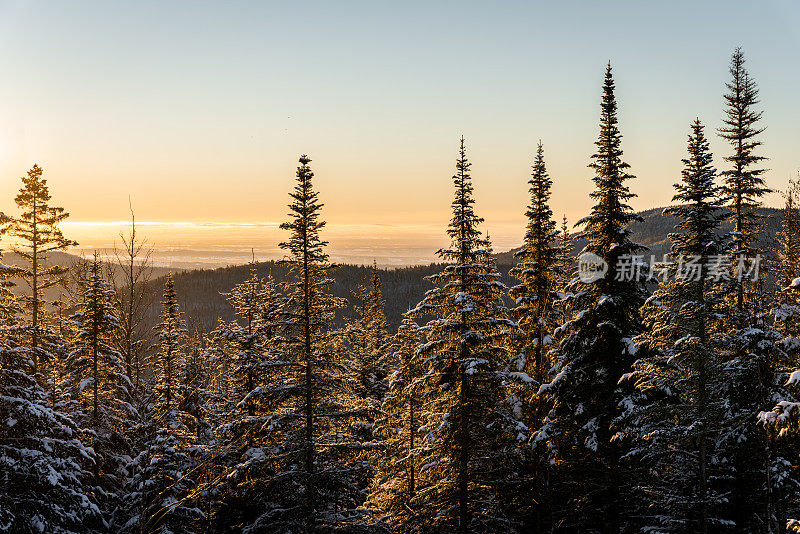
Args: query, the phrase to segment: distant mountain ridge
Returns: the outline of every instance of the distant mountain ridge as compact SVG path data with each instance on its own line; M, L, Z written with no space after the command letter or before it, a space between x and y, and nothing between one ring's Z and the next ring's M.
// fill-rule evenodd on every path
M232 311L222 294L247 277L251 268L248 264L222 268L184 271L174 274L175 286L190 327L207 331L214 327L218 319L229 320L233 318ZM400 323L403 313L418 303L431 285L425 278L441 269L441 264L423 265L379 270L386 301L386 314L393 330ZM671 244L668 236L674 229L676 222L675 217L663 214L663 208L654 208L639 213L642 220L631 225L632 239L648 247L645 255L653 254L659 259L668 252ZM370 273L370 268L365 266L343 265L333 271L334 293L342 297L351 297L358 284L364 282ZM774 249L782 220L782 211L774 208L763 208L764 224L761 240L769 248ZM255 267L261 276L265 276L270 273L279 281L285 280L286 267L279 262L258 262ZM508 276L508 271L514 263L514 254L518 249L496 254L498 267L506 284L514 283ZM156 294L162 290L164 282L163 277L152 280L149 288ZM160 310L160 299L156 298L150 312L153 323ZM586 243L579 240L575 244L574 252L578 252ZM723 232L729 232L731 228L729 221L723 227Z
M167 273L172 271L180 301L190 327L207 331L213 328L219 319L228 320L234 318L223 294L247 277L251 267L246 264L210 269L183 270L160 267L153 268L148 288L152 293L153 303L148 311L148 322L155 324L160 310L160 296ZM425 278L441 269L441 264L432 263L427 265L410 266L379 270L386 301L386 313L392 330L398 326L404 312L418 303L431 285ZM631 224L632 239L648 247L647 255L653 254L659 259L668 252L671 244L668 235L675 229L676 218L663 213L664 208L653 208L639 213L642 220ZM370 266L341 265L333 271L335 295L351 298L358 284L364 282L370 273ZM764 224L760 240L767 248L775 250L782 221L782 211L775 208L761 208ZM515 249L495 254L499 270L506 284L515 283L508 276L508 271L515 262L514 253L521 249ZM276 261L258 262L255 269L264 277L271 273L278 281L284 281L287 267ZM77 255L61 252L52 252L51 262L71 267L82 259ZM16 254L6 251L0 259L8 264L24 264ZM573 253L577 253L584 247L585 241L576 240ZM51 287L46 297L56 299L60 290ZM729 221L723 228L723 232L730 232L731 226ZM339 321L349 312L345 310L339 315ZM25 292L24 283L18 289Z
M643 253L647 255L652 254L659 258L670 251L671 243L668 234L673 232L677 221L674 216L663 213L666 208L653 208L638 213L642 221L632 223L629 228L631 232L631 240L646 246L649 250ZM759 210L763 218L763 225L761 235L761 242L769 248L775 245L775 241L780 231L783 217L781 209L765 207ZM514 254L522 248L518 247L509 251L497 254L498 264L513 265L514 261ZM722 226L722 232L726 233L732 231L732 225L730 221L726 221ZM575 253L579 252L587 242L578 239L575 244ZM580 229L572 229L569 231L573 232Z
M51 265L59 265L71 269L83 261L89 260L91 258L61 251L52 251L47 254L47 262ZM116 260L107 258L102 262L105 264L104 271L112 273L110 278L114 278L115 285L123 285L125 281ZM2 251L0 258L0 263L24 268L28 261L12 251ZM62 299L65 291L62 285L58 284L45 290L44 295L46 300L53 301ZM149 279L161 279L170 272L178 272L184 269L173 269L161 267L151 267L149 273ZM18 295L29 294L31 291L26 283L18 278L10 279L16 285L11 289ZM66 274L67 280L76 271L72 270Z

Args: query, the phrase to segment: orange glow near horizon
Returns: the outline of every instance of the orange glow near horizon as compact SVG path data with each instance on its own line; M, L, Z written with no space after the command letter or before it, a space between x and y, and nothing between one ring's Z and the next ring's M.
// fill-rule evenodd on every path
M780 191L800 167L796 152L800 115L795 94L800 75L793 66L800 43L800 11L777 1L751 14L751 37L726 33L737 21L737 11L694 5L692 20L685 19L685 5L649 7L635 1L618 10L589 2L576 11L568 6L466 5L456 15L446 8L414 3L392 10L374 5L375 13L355 6L317 7L244 5L235 8L170 4L142 10L132 5L89 2L85 5L12 1L0 6L0 62L6 75L0 90L0 211L12 214L20 177L36 162L43 167L54 202L71 213L67 233L86 246L106 246L117 238L117 228L80 224L127 220L129 198L139 220L171 223L142 229L162 249L185 246L186 239L203 249L229 246L262 249L271 256L281 237L273 228L219 228L188 238L179 224L284 222L299 154L310 154L333 253L347 257L432 258L445 239L459 136L465 135L476 193L476 208L499 251L522 242L530 167L537 141L542 140L553 185L552 207L557 221L565 214L573 223L591 208L592 171L586 168L594 149L603 69L610 57L614 68L625 159L631 166L634 210L669 205L685 153L690 121L699 116L706 123L718 169L729 149L712 133L721 123L728 60L735 46L743 46L749 70L759 84L765 126L763 154L769 158L768 186ZM303 39L298 41L288 20L304 20ZM703 35L703 43L676 42L675 35ZM602 30L611 20L627 29L619 35ZM766 203L777 207L781 201L779 192L767 196ZM33 19L38 24L35 34L26 31ZM237 28L220 35L219 28Z

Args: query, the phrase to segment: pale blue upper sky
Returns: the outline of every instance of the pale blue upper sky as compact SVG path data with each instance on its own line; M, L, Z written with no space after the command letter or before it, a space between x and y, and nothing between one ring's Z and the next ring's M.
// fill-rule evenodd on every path
M770 156L768 182L778 189L800 168L800 71L800 3L791 1L549 2L200 2L0 1L0 210L9 210L19 176L36 161L45 168L55 200L79 220L124 220L130 193L142 221L282 221L298 154L310 153L331 224L446 224L458 137L466 135L480 210L500 247L521 240L527 177L536 142L542 139L554 185L553 210L575 220L588 210L591 172L587 167L596 136L603 69L611 59L617 83L624 154L638 178L629 187L640 196L632 202L637 209L668 204L680 169L690 122L697 115L713 129L720 125L729 54L742 45L750 72L760 85L765 131L763 155ZM713 144L718 168L727 149L716 139Z

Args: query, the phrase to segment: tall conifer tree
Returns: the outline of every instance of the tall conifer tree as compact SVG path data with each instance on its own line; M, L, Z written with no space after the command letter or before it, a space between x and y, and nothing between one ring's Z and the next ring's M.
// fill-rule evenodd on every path
M50 360L54 348L55 334L48 328L45 318L45 301L44 290L60 282L67 269L60 266L47 264L49 252L60 251L77 244L64 236L59 227L60 223L70 215L63 208L51 206L49 190L42 169L35 164L22 179L24 185L14 200L21 211L20 215L13 220L11 234L21 244L13 249L28 263L28 267L22 275L30 290L30 295L25 296L23 300L29 313L28 340L25 345L33 362L33 373L38 374L40 360Z
M105 518L110 519L118 504L117 500L126 481L130 449L127 433L135 412L130 403L130 385L121 356L114 346L114 340L119 326L113 288L103 277L101 263L96 252L93 261L80 270L83 274L78 283L79 294L74 313L70 318L75 326L75 334L70 345L70 352L66 358L64 388L72 401L66 405L73 408L72 415L85 431L86 438L98 456L93 468L91 484Z
M546 358L550 335L553 328L550 315L558 273L558 257L559 249L556 242L557 232L549 204L552 182L546 170L543 147L540 141L538 146L529 189L531 199L526 214L528 221L522 249L516 255L520 262L509 272L521 283L510 290L510 295L515 299L517 307L514 311L518 323L525 335L523 350L526 360L526 369L539 385L545 381L550 365Z
M515 301L516 307L512 312L522 332L520 339L520 353L514 363L515 371L526 372L530 379L523 382L517 395L519 399L518 416L528 428L536 428L541 425L547 408L536 393L540 386L547 381L552 362L550 356L553 329L557 326L553 313L557 287L560 277L560 255L562 251L557 242L558 233L549 204L552 182L546 170L543 145L539 142L529 182L530 201L526 213L528 221L522 248L516 255L518 262L509 273L521 283L509 290L510 295ZM528 490L519 492L521 499L515 505L521 515L526 516L527 528L543 530L548 522L548 482L549 469L547 463L542 461L543 455L526 448L525 452Z
M225 337L233 344L232 363L233 394L235 401L249 417L254 416L259 401L251 396L258 386L263 385L265 371L269 364L266 357L276 333L278 317L281 310L281 297L271 276L266 279L259 277L254 263L251 269L249 278L234 287L226 296L234 311L238 320L225 325Z
M354 306L355 316L347 327L349 346L354 369L359 375L360 386L358 394L378 407L386 390L388 332L385 310L385 302L382 292L380 274L376 265L373 265L369 279L357 287L354 296Z
M765 169L761 166L766 158L759 154L762 112L754 108L759 103L757 85L745 67L744 53L737 47L732 57L729 68L731 79L726 85L724 126L719 130L720 136L731 144L732 153L724 159L730 165L723 173L725 194L733 225L729 252L732 256L729 326L732 333L728 366L729 388L726 395L731 406L730 438L727 444L728 457L738 473L731 494L732 516L739 529L770 531L783 522L779 517L788 495L784 484L794 479L784 469L782 445L775 442L770 428L753 425L753 420L761 410L776 398L788 395L782 384L781 370L787 363L787 356L780 343L781 335L774 327L771 315L773 295L763 291L767 251L759 233L763 225L761 209L763 196L770 192L764 181Z
M84 484L96 459L95 451L83 445L79 439L79 427L69 415L53 405L52 400L35 377L30 348L30 328L21 328L22 308L10 289L13 285L11 278L22 274L20 269L0 263L0 428L0 531L14 533L43 532L82 533L102 523L103 519L92 489ZM4 237L12 219L0 213L0 238Z
M119 402L127 403L130 387L121 356L112 343L120 322L114 304L114 292L110 284L103 278L101 262L95 252L94 259L87 266L84 278L79 281L80 294L75 313L70 317L76 324L77 330L67 367L73 391L81 406L88 416L97 421L105 419L107 415L115 418L119 416Z
M413 510L407 505L416 493L417 474L420 467L415 452L422 438L420 431L420 409L424 393L419 387L425 372L425 364L419 352L423 337L419 327L412 319L405 317L391 342L391 355L396 364L396 369L388 378L388 389L381 405L381 413L375 424L375 435L382 440L383 447L376 459L376 475L373 481L368 501L369 506L377 510L389 523L402 525L409 523L413 516Z
M156 389L160 398L159 402L165 411L169 411L177 406L178 398L178 390L180 366L182 362L184 348L187 338L187 331L179 307L172 274L168 273L161 305L161 321L155 328L158 338L155 372L156 376Z
M726 106L723 127L719 129L719 135L731 145L732 154L723 158L731 167L722 172L724 187L734 226L731 243L731 253L736 257L752 258L759 253L757 238L762 218L757 209L762 205L762 197L771 191L765 184L763 176L767 170L759 167L766 158L757 154L757 150L762 144L758 137L765 129L759 125L763 112L753 109L759 103L757 83L751 78L745 67L745 57L740 47L734 51L729 68L731 79L726 85L728 91L724 96ZM746 291L747 279L743 278L736 283L735 300L736 308L744 312L746 304Z
M525 437L506 403L504 384L509 378L507 371L508 355L503 346L506 337L515 324L504 316L508 313L502 302L503 285L488 256L488 242L477 228L482 221L475 212L470 166L462 137L454 177L455 197L451 205L453 213L448 231L452 247L439 251L439 256L448 263L442 272L428 277L436 286L409 315L430 318L424 329L427 342L420 347L420 354L428 361L428 368L420 386L424 396L421 419L426 435L415 452L420 465L418 486L410 504L414 514L401 529L432 529L445 532L513 532L514 526L502 506L502 483L515 462L516 440Z
M631 339L642 330L638 310L644 299L642 280L630 275L622 266L635 264L637 254L644 248L631 241L627 225L639 219L626 202L633 196L625 182L633 178L628 172L628 164L623 161L611 64L606 69L601 108L600 132L590 166L595 172L595 190L590 194L596 203L589 216L578 222L584 226L579 236L589 241L581 254L585 261L599 257L608 267L608 271L596 278L576 279L573 288L572 307L576 315L559 329L560 344L556 352L557 361L551 381L540 388L540 394L546 395L551 405L550 412L535 438L536 443L546 444L552 452L560 483L558 500L563 507L556 518L566 526L584 532L620 532L623 512L621 489L623 477L619 460L623 453L616 426L624 393L618 383L621 377L629 371L635 350Z
M189 417L184 410L182 388L186 358L187 331L180 309L173 278L170 272L166 281L162 300L161 321L155 328L158 338L154 372L156 376L155 382L156 398L152 414L152 422L145 448L133 459L124 510L120 515L125 515L122 532L153 532L161 534L170 534L180 532L196 532L194 526L203 513L196 505L194 492L196 484L193 478L192 463L190 447L193 434L187 424Z
M728 339L720 319L725 313L723 301L724 282L709 271L713 261L725 249L718 230L724 215L720 188L715 182L715 172L703 125L697 120L692 124L681 182L675 184L677 205L664 211L678 219L675 232L669 235L672 242L670 275L646 302L642 310L646 331L635 340L640 348L632 376L641 395L630 397L635 405L629 416L630 431L635 437L633 458L642 466L643 479L637 486L644 492L639 497L644 504L636 516L644 518L645 528L661 532L717 532L730 525L724 506L726 499L722 482L731 475L724 470L725 459L718 447L726 413L721 384L725 380L724 353Z
M321 203L312 183L314 174L309 166L310 158L303 154L297 172L297 182L291 195L290 220L281 227L290 232L289 239L280 245L288 254L289 278L282 291L285 299L279 323L280 333L270 364L271 374L253 393L270 411L265 427L270 429L269 440L252 460L250 468L259 474L262 499L258 516L245 528L249 532L273 531L310 532L328 531L337 526L341 528L357 520L361 513L356 508L363 503L364 493L353 482L362 478L364 466L351 460L362 448L357 421L365 414L356 396L354 378L346 365L332 326L335 310L344 303L332 294L329 259L320 232L326 224L320 219Z
M225 375L226 390L221 392L218 402L218 434L225 438L225 451L221 459L230 471L218 489L226 496L215 518L221 528L230 523L246 524L256 520L264 508L263 482L260 478L260 469L269 469L270 460L263 455L262 448L272 442L272 422L274 404L262 394L264 386L269 386L279 372L282 360L275 356L280 353L279 323L282 310L283 299L272 276L260 278L254 262L248 278L236 286L225 296L234 310L235 320L221 323L213 335L224 368L218 367L217 372Z

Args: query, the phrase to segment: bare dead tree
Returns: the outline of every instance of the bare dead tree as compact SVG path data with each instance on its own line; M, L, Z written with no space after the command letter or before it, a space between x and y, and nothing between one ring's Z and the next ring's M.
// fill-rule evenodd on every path
M146 353L148 346L149 333L144 322L145 313L155 296L145 288L152 277L152 248L146 239L137 234L134 210L129 202L131 225L128 234L120 233L122 244L121 250L115 248L116 265L120 276L115 276L114 280L121 318L120 325L120 333L117 341L124 360L125 368L135 393L140 390L143 372L147 365Z

